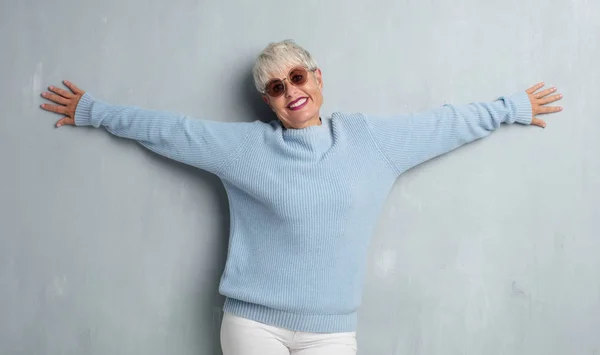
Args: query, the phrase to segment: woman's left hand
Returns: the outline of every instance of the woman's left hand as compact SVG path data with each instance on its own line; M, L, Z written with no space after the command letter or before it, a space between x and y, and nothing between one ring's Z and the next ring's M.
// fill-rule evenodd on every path
M556 106L544 106L550 103L560 100L564 96L561 94L552 94L556 92L557 88L553 87L542 91L536 92L544 86L543 81L526 90L530 100L532 108L532 120L531 124L544 128L546 127L546 122L543 120L536 117L538 115L558 112L562 111L562 107Z

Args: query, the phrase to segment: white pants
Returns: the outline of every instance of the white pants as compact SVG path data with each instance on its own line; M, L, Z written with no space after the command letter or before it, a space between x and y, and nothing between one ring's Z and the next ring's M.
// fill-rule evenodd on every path
M275 327L239 317L230 313L225 313L221 326L220 338L223 355L355 355L357 351L356 332L338 333L315 333L301 332Z

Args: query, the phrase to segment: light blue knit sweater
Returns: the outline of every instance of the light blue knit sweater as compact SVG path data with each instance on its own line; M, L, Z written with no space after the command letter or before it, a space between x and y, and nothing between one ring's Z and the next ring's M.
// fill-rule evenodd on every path
M270 123L223 122L197 119L165 112L106 104L85 93L77 107L75 121L78 126L104 127L114 135L135 140L156 153L213 173L224 182L230 205L231 223L228 256L219 290L227 298L223 310L257 321L298 331L319 332L355 331L357 324L357 310L360 305L367 250L381 207L397 177L408 169L469 142L485 137L504 123L531 124L532 108L526 92L522 92L490 102L457 106L447 105L421 113L384 117L339 113L323 119L321 125L300 129L284 129L277 120Z

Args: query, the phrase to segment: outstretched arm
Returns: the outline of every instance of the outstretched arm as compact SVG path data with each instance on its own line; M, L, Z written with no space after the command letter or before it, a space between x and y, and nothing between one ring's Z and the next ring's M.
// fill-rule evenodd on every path
M562 99L562 95L557 94L551 95L557 90L553 88L538 92L544 84L540 83L525 91L506 97L502 97L493 102L473 103L461 106L445 105L439 108L419 113L401 116L383 117L367 117L366 120L375 141L398 175L413 167L433 158L453 150L463 145L487 136L503 123L511 124L516 123L545 127L546 123L535 115L561 111L561 107L547 107L543 105Z
M41 95L59 105L43 104L42 108L49 111L66 115L56 123L57 127L64 125L104 127L114 135L135 140L150 150L171 159L209 171L218 175L221 169L240 149L250 134L258 128L255 123L234 123L195 119L187 116L153 110L145 110L137 107L112 105L95 99L71 83L64 82L71 92L51 86L50 91Z

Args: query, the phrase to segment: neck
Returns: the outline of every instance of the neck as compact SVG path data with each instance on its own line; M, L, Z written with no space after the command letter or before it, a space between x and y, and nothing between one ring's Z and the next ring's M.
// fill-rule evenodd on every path
M285 129L299 129L306 128L312 126L318 126L322 124L322 121L320 116L315 117L317 118L312 119L305 124L301 126L296 127L291 125L283 120L279 120L282 125Z

